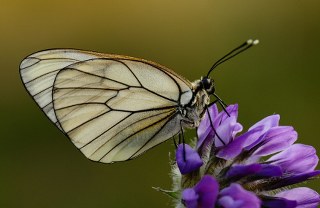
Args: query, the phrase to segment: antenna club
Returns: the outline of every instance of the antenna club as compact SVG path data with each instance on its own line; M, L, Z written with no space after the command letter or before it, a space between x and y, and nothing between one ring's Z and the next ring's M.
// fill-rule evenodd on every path
M255 45L259 44L259 40L257 39L255 40L254 40L252 44Z
M250 39L246 41L247 45L250 45L254 42L252 41L254 40Z

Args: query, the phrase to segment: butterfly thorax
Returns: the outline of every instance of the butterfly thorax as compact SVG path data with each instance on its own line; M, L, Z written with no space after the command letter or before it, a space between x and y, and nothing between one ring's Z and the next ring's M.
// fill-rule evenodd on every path
M201 78L200 80L196 80L196 81L192 83L193 91L193 97L190 102L189 104L184 107L185 112L184 117L184 126L188 128L193 128L198 127L205 113L206 107L210 102L210 100L209 95L214 92L214 87L213 80L206 78Z

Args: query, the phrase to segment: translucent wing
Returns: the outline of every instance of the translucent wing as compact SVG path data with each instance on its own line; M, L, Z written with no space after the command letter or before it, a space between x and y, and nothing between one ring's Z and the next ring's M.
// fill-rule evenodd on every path
M80 53L76 50L61 50L57 49L57 50L42 51L31 55L27 57L21 62L20 69L20 74L23 82L27 90L32 97L42 110L48 117L55 124L61 129L58 122L53 110L52 95L52 89L54 80L58 72L65 67L69 65L78 62L98 57L93 53Z
M43 104L50 105L51 111L44 111L52 121L56 123L78 148L90 159L107 163L131 159L171 137L180 131L180 122L182 118L178 110L179 106L189 103L192 97L192 92L190 83L166 68L149 61L123 56L101 54L74 50L55 50L46 52L49 60L57 60L56 69L51 69L47 72L37 73L32 70L28 72L21 72L22 78L27 88L38 104L44 109ZM37 61L31 61L32 59L22 62L22 70L35 67L38 72L42 67L41 61L45 60L40 52L31 57L38 57ZM40 80L48 74L54 78L45 87ZM33 85L27 85L30 81L25 82L32 73ZM45 97L36 95L47 90Z

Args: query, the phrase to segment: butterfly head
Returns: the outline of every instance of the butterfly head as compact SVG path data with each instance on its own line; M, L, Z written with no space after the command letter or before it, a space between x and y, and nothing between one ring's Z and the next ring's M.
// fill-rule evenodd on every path
M214 80L210 78L206 77L202 77L200 81L201 83L202 88L210 95L214 93L215 91Z

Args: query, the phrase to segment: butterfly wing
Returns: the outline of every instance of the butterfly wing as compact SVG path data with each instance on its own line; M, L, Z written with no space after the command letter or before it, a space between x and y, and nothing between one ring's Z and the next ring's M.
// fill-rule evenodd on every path
M55 64L56 68L45 73L33 75L34 83L42 88L33 86L25 82L28 90L38 104L42 109L45 104L50 103L53 114L46 113L50 119L56 123L82 153L91 160L108 163L132 159L176 134L180 131L180 122L182 118L177 107L189 103L192 97L192 92L190 83L166 68L155 63L139 59L123 56L99 54L91 52L73 51L73 56L63 56L68 53L55 50L51 55L50 59L60 62ZM40 82L48 73L55 78L46 86ZM38 65L37 69L42 69L39 62L25 64L22 70ZM39 91L47 91L46 98L39 96ZM70 59L76 61L67 65ZM28 73L26 73L22 77L28 77ZM38 59L44 59L36 54Z
M70 50L59 49L55 50L42 51L34 54L27 57L21 62L20 69L20 75L25 87L29 93L42 110L48 117L55 124L61 129L53 110L52 95L53 83L56 76L59 71L65 67L71 64L76 63L80 61L88 60L93 58L97 58L97 54L91 53L80 53L76 50Z

